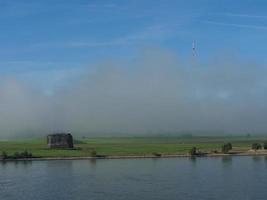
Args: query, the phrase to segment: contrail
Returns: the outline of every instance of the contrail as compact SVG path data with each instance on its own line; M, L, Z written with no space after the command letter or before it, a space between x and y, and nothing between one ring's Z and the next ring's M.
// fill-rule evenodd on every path
M267 26L250 25L244 24L228 23L214 21L204 20L206 21L200 21L203 23L217 25L225 26L229 26L238 28L242 28L255 29L267 30Z
M253 15L245 14L229 13L210 13L210 15L216 15L227 16L236 17L251 18L258 18L267 19L267 16L263 15Z

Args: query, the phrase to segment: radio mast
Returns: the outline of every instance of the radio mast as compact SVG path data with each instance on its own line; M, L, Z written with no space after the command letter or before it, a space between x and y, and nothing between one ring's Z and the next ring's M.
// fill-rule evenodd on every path
M192 57L194 58L196 55L196 44L195 39L192 44Z

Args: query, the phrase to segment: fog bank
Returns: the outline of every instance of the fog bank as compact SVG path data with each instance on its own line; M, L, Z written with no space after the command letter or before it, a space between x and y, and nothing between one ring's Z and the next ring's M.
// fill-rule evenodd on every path
M123 135L150 134L186 131L222 131L228 133L267 133L267 125L266 121L267 113L267 79L266 66L224 56L214 58L209 61L199 63L196 59L187 61L181 60L172 53L161 51L148 51L141 54L131 61L126 62L107 61L95 66L90 66L80 75L72 78L72 82L55 90L52 95L47 95L37 88L13 77L3 78L0 82L0 138L28 135L39 135L57 131L69 131L76 135L85 135L118 134Z

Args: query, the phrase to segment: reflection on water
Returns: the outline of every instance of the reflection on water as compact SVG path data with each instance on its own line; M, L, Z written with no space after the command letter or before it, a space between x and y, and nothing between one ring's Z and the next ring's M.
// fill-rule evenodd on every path
M223 199L264 199L267 195L266 184L267 186L267 178L266 167L267 157L255 156L257 157L234 157L228 156L226 157L210 158L206 157L144 159L131 159L97 160L53 161L1 162L0 167L0 187L1 199L6 200L64 199L65 200L82 199L108 199L112 200L127 199L216 199L220 200Z
M96 168L97 160L96 158L93 158L89 160L90 165L92 168Z
M254 162L259 162L263 161L263 157L261 156L253 156L252 158Z
M188 158L190 159L189 160L193 162L191 163L195 163L197 159L197 157L196 156L192 156Z
M193 156L192 156L188 158L191 163L193 167L195 167L197 163L197 157Z
M0 161L0 170L7 168L5 167L20 168L27 168L30 164L31 166L33 161Z
M222 164L225 168L226 167L231 166L233 161L233 157L231 156L224 156L221 158Z

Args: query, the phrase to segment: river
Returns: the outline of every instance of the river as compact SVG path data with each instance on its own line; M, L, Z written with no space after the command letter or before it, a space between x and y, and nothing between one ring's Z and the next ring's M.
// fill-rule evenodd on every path
M225 200L267 199L267 157L261 156L255 157L245 156L241 157L191 158L167 158L145 159L115 159L85 160L33 161L4 162L0 163L0 200L7 200L89 200L118 200L122 199L133 200L154 200L158 199L167 200L191 200L195 199Z

